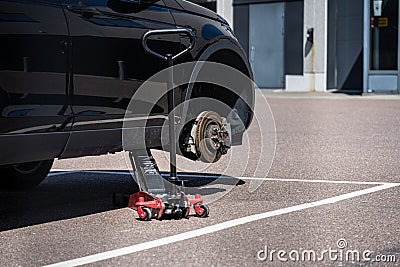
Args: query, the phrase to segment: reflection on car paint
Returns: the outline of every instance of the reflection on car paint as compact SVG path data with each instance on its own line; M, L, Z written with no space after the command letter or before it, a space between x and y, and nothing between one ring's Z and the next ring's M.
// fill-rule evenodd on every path
M24 14L20 13L6 13L0 12L0 21L3 22L39 22L31 18Z
M134 28L147 28L141 24L128 20L123 19L119 19L101 18L93 18L95 17L88 19L88 21L94 23L98 25L107 26L127 27Z
M206 40L210 40L216 38L214 37L222 36L223 34L218 28L211 24L206 24L202 27L201 34L202 32L202 37Z

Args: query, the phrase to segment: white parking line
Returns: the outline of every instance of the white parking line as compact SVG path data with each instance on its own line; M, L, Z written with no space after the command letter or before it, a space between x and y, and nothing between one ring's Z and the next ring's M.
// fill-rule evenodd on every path
M178 176L183 177L189 177L205 179L227 179L250 180L272 181L289 182L294 182L313 183L317 183L340 184L347 184L370 185L381 185L385 184L400 185L400 184L387 182L355 181L330 180L308 179L302 179L280 178L272 178L250 177L241 177L221 176L209 174L202 175L194 174L178 173ZM78 172L89 173L109 174L126 175L130 175L130 171L112 171L80 170L72 170L69 172L74 173ZM54 171L58 171L63 172L61 174L68 173L68 170L51 170ZM167 173L162 173L162 176L167 176ZM56 175L59 173L55 173L52 175Z
M389 184L397 186L395 185L400 185L399 183L379 182L373 182L353 181L349 181L329 180L321 180L317 179L313 180L307 179L300 179L280 178L266 178L246 177L239 177L239 179L246 180L254 180L271 181L275 181L294 182L315 183L321 183L342 184L348 184L369 185L376 185Z
M317 201L294 206L244 217L224 222L210 226L163 238L114 250L104 252L53 264L46 266L77 266L96 262L121 256L149 249L154 248L181 241L209 234L237 226L264 219L285 214L334 203L345 200L364 195L399 186L399 184L381 184L381 185L361 190L332 197Z

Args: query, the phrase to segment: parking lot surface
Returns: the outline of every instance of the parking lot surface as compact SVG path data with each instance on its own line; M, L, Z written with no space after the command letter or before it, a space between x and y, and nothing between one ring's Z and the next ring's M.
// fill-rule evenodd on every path
M188 219L141 222L133 210L113 205L113 193L131 194L137 190L122 152L113 155L56 161L48 178L35 190L28 192L0 192L0 266L39 266L53 264L65 265L122 266L370 266L397 266L400 262L400 231L398 225L400 217L400 98L392 96L365 97L328 94L291 94L267 92L256 97L266 96L275 119L276 135L276 148L274 160L269 173L253 177L258 164L252 160L259 151L256 144L262 142L260 134L253 125L248 132L251 147L250 154L242 153L249 161L245 169L240 163L241 158L226 171L226 161L219 162L200 173L188 173L192 163L179 159L181 174L191 184L202 184L199 189L189 188L190 193L200 192L210 203L211 212L209 218L197 218L192 214ZM167 175L168 163L163 153L153 151L160 169ZM216 180L214 174L229 173L229 175ZM259 183L257 190L251 191L252 183ZM241 155L240 147L234 152Z

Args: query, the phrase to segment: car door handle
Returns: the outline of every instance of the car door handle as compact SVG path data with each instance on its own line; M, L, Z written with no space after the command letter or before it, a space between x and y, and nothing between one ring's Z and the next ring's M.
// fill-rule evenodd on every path
M180 57L188 52L192 50L195 44L195 38L194 34L191 30L184 28L172 28L174 29L169 29L151 30L145 33L142 38L142 45L145 51L157 57L167 61L168 59L167 55L162 55L158 53L153 50L147 45L147 41L149 37L155 35L160 35L181 34L185 35L190 38L190 42L189 46L177 54L173 55L171 59L174 60Z
M94 7L89 6L77 5L71 4L73 5L68 5L67 8L70 11L74 13L76 13L84 15L90 15L92 16L101 14L99 13L101 12Z

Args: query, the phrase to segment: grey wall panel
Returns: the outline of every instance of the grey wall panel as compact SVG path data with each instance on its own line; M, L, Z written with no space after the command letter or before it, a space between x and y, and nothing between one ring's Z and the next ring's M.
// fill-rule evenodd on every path
M328 3L328 45L327 43L328 48L327 69L327 89L337 89L337 31L337 0L329 0Z
M336 38L337 74L337 89L357 89L362 90L363 78L363 59L362 55L363 51L363 0L354 0L350 1L346 0L337 0L337 34Z
M235 34L243 48L246 52L248 55L249 48L248 43L249 45L249 6L247 5L241 5L239 6L234 6L233 12L234 16L234 24L233 26Z
M304 15L304 1L295 1L293 2L286 2L285 5L284 32L285 34L284 38L285 60L285 75L303 75L303 49L304 37L303 33Z

